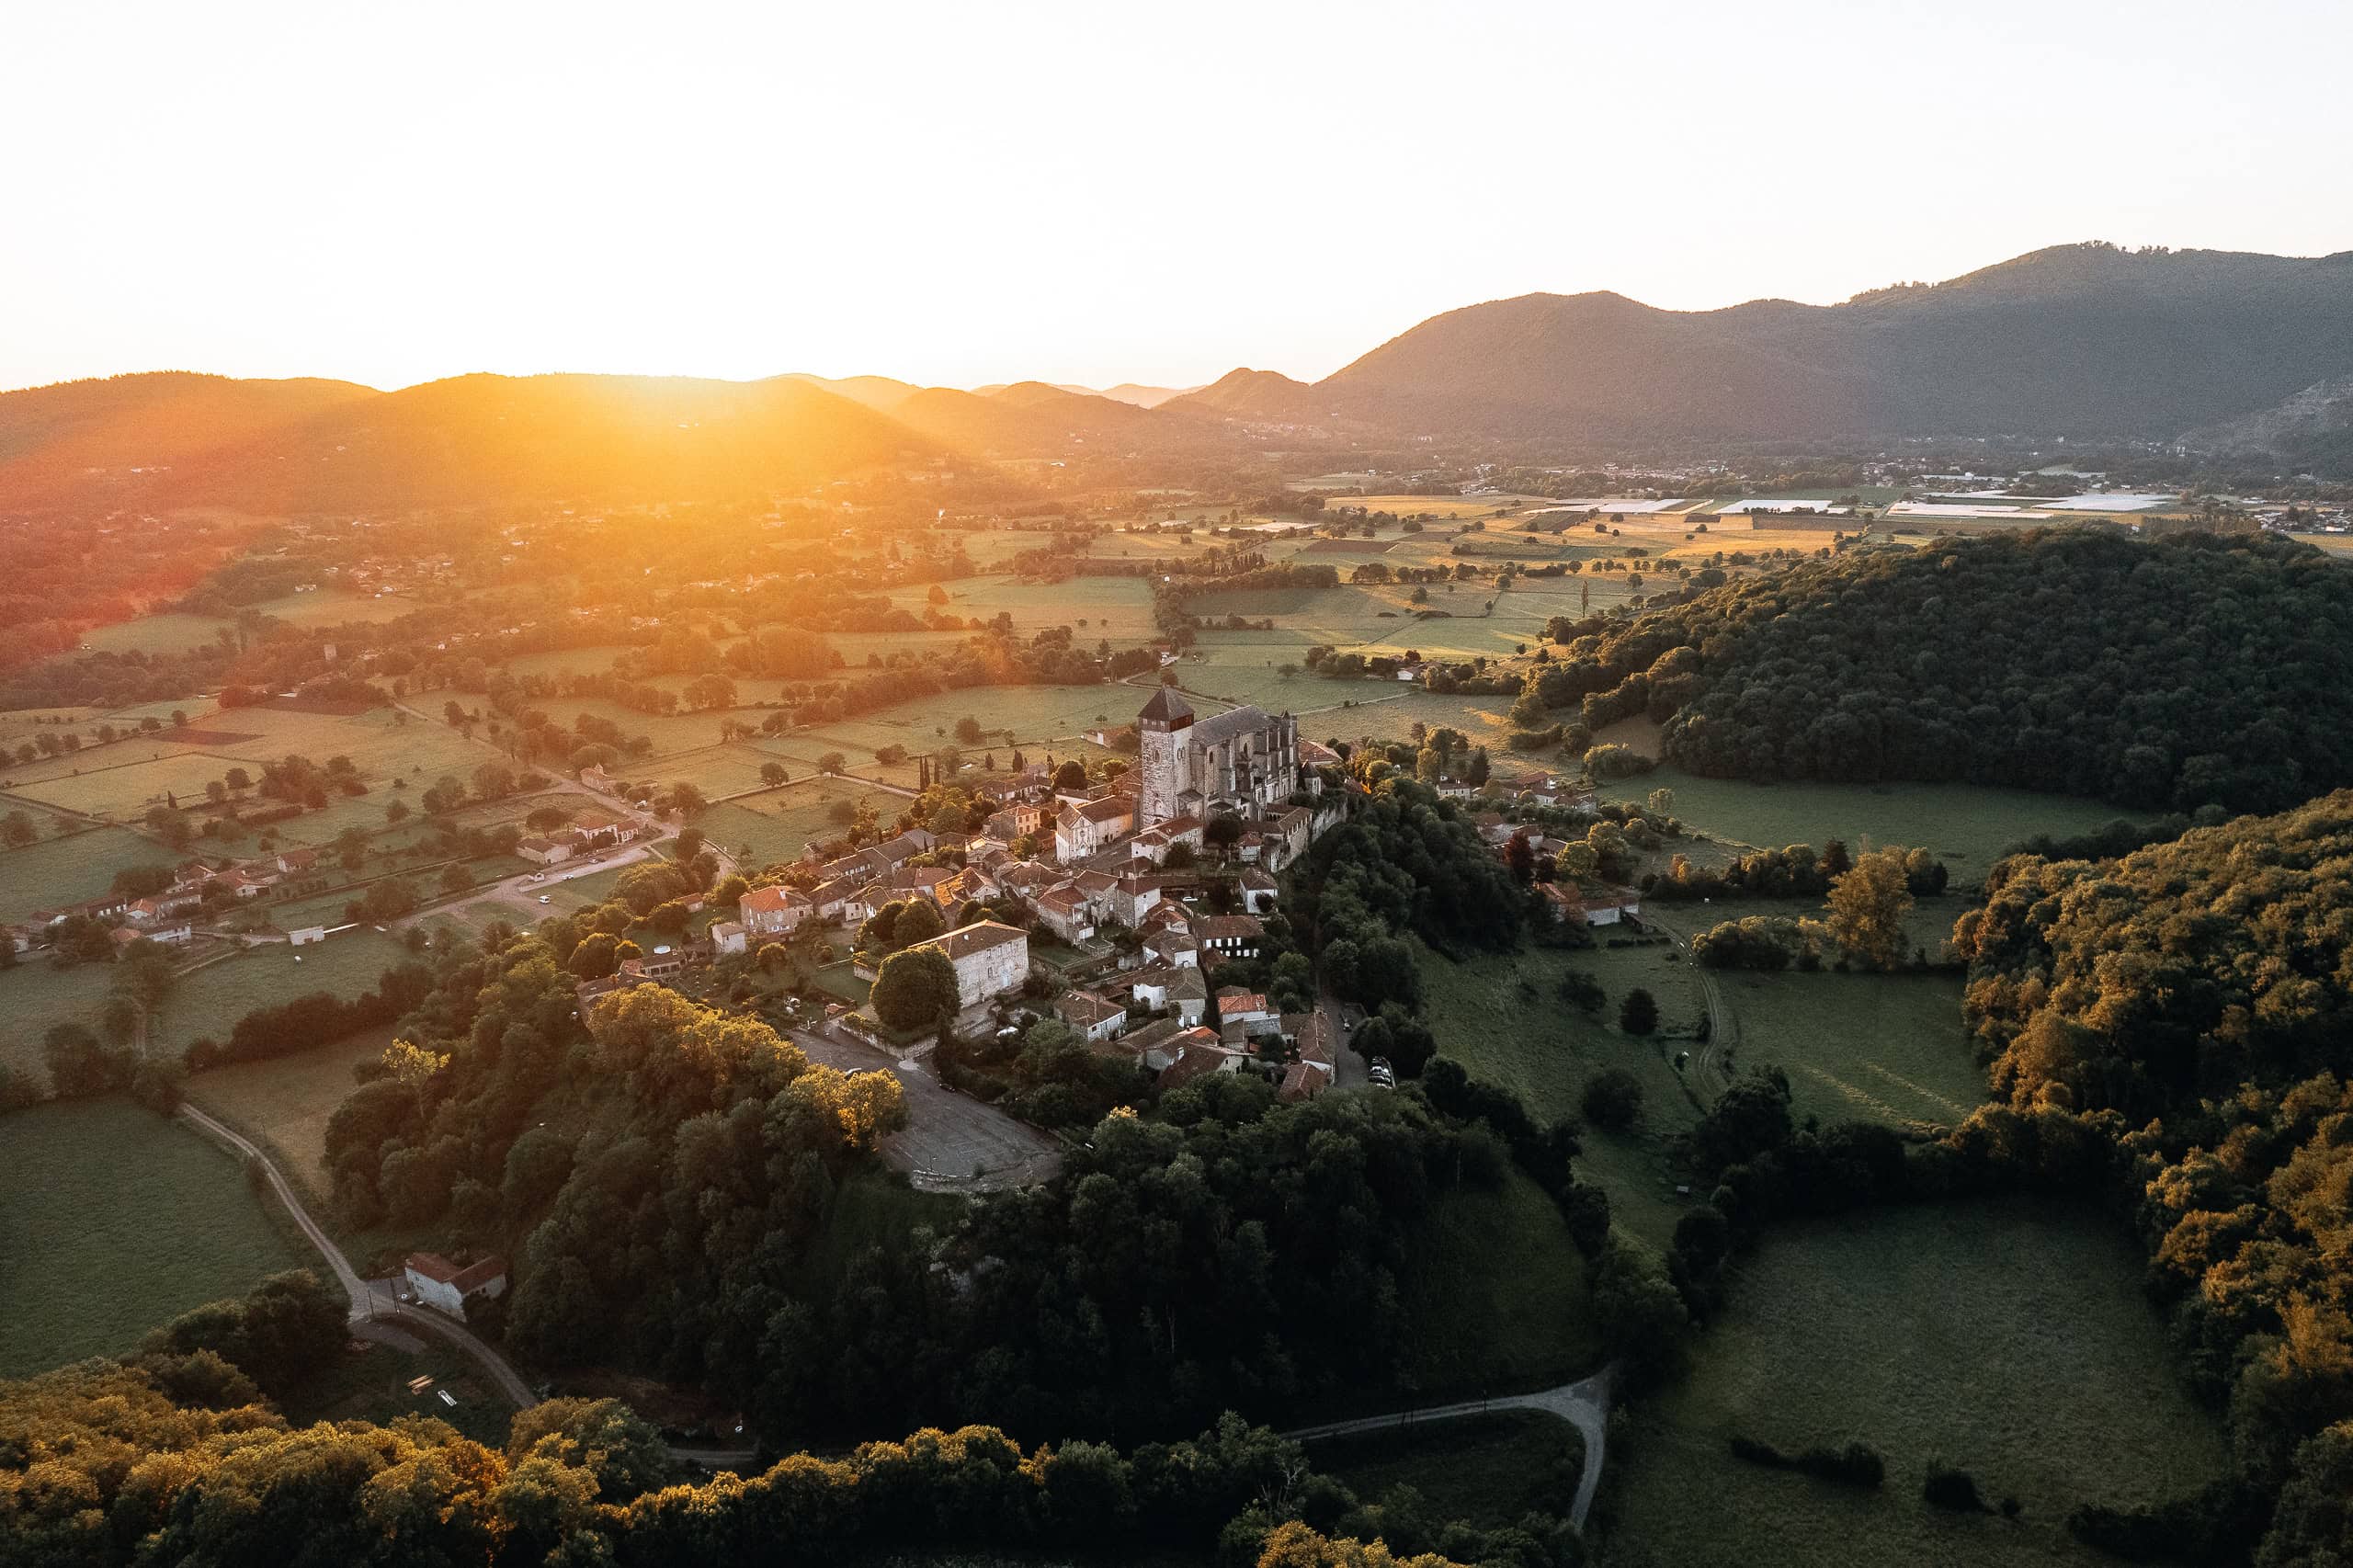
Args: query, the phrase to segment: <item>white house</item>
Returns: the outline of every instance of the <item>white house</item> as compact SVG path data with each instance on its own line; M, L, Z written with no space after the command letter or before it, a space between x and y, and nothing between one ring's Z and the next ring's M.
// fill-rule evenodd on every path
M995 921L980 921L915 946L939 950L953 965L958 979L960 1009L968 1009L1021 988L1030 973L1028 933Z
M747 949L748 935L746 926L736 921L718 921L710 926L709 935L715 952L722 956L742 955Z
M1064 806L1057 815L1054 835L1057 857L1066 864L1097 853L1132 829L1135 821L1133 804L1123 797L1115 796Z
M1092 993L1074 990L1059 998L1054 1006L1062 1018L1091 1043L1098 1043L1115 1038L1125 1029L1129 1018L1124 1008Z
M420 1301L462 1321L465 1316L465 1302L472 1298L494 1299L504 1294L508 1281L505 1259L491 1255L461 1268L438 1253L421 1252L409 1255L404 1270L406 1280Z

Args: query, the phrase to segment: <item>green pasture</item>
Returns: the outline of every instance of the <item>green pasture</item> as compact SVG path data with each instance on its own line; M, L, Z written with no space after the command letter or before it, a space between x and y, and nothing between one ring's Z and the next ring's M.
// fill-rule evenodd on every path
M2063 1521L2078 1504L2143 1505L2194 1490L2225 1470L2221 1424L2181 1387L2163 1319L2143 1296L2139 1249L2109 1221L2017 1201L1883 1210L1777 1230L1734 1273L1727 1309L1697 1342L1692 1371L1639 1415L1629 1443L1611 1446L1609 1469L1620 1471L1616 1562L1768 1568L1835 1562L1873 1568L1930 1562L2100 1564L2115 1561L2075 1544ZM1882 1492L1858 1492L1738 1460L1727 1447L1735 1433L1790 1450L1862 1440L1881 1452L1889 1469ZM1954 1514L1926 1506L1919 1490L1931 1460L1967 1469L1989 1501L2017 1497L2020 1518Z
M2112 805L2067 797L1965 784L1909 782L1872 785L1805 782L1769 784L1702 778L1665 765L1654 772L1602 786L1604 799L1639 802L1661 786L1674 790L1674 814L1688 824L1733 843L1767 848L1841 837L1852 851L1892 846L1927 848L1948 864L1956 886L1976 886L2006 847L2040 831L2063 836L2097 829L2128 813Z
M43 837L22 848L0 848L0 920L20 920L38 909L76 903L108 893L113 877L120 870L153 865L172 866L178 860L167 848L122 828L98 827L63 837ZM0 799L0 814L18 807ZM35 822L46 828L44 814L31 810Z
M346 1039L272 1059L221 1066L190 1078L186 1091L190 1101L269 1149L286 1173L314 1195L324 1197L332 1187L324 1168L326 1126L333 1113L356 1086L355 1067L379 1059L394 1036L389 1025Z
M1688 1034L1706 1010L1697 969L1670 945L1614 948L1604 946L1573 951L1529 950L1456 962L1425 950L1419 957L1428 1017L1441 1052L1461 1062L1472 1076L1514 1091L1540 1121L1580 1116L1584 1085L1606 1067L1631 1071L1643 1086L1643 1113L1627 1132L1588 1131L1579 1170L1608 1190L1618 1224L1663 1250L1685 1202L1674 1194L1673 1139L1696 1122L1697 1112L1672 1062L1677 1051L1694 1048L1688 1040L1635 1039L1617 1029L1617 1010L1626 992L1640 986L1657 999L1665 1030ZM1557 1000L1558 977L1570 970L1588 974L1601 984L1608 997L1599 1014L1590 1015ZM1535 989L1532 996L1520 988L1522 979Z
M317 1261L292 1247L247 1182L239 1161L182 1123L165 1120L126 1100L108 1099L21 1109L0 1120L8 1157L0 1166L0 1377L24 1376L85 1357L131 1351L147 1331L196 1305L244 1293L269 1274Z

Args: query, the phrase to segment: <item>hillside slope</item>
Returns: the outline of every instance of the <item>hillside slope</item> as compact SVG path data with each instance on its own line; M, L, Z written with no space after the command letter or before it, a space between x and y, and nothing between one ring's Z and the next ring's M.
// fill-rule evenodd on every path
M745 383L686 379L555 375L518 378L480 374L431 382L343 406L205 455L175 470L154 487L158 502L230 506L263 513L560 500L621 502L748 497L801 490L821 480L936 448L873 410L790 379Z
M1312 389L1322 410L1407 431L1478 433L1491 436L1768 438L1871 434L2032 434L2162 437L2265 407L2328 377L2353 373L2353 252L2313 260L2214 252L2131 253L2103 244L2042 250L1944 283L1881 290L1826 308L1768 300L1702 313L1662 311L1611 294L1532 295L1469 307L1428 320L1353 362Z
M256 439L267 432L383 395L369 387L328 380L247 381L188 372L157 372L62 383L0 394L0 494L17 505L36 504L138 486L146 477L131 471L166 468L207 451Z

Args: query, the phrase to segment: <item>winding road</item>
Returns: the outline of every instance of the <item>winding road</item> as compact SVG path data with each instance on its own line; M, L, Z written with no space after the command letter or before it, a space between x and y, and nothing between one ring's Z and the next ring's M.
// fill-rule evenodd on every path
M1582 1532L1602 1473L1613 1369L1607 1368L1588 1379L1534 1392L1414 1409L1295 1429L1280 1435L1302 1443L1330 1437L1405 1428L1429 1423L1509 1410L1534 1410L1552 1415L1576 1426L1584 1437L1586 1460L1569 1515L1570 1524Z

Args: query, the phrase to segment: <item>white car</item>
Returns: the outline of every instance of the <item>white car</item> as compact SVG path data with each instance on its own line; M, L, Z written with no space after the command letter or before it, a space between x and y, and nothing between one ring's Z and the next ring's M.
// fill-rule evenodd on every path
M540 894L538 901L542 905L551 904L551 896L547 894Z

